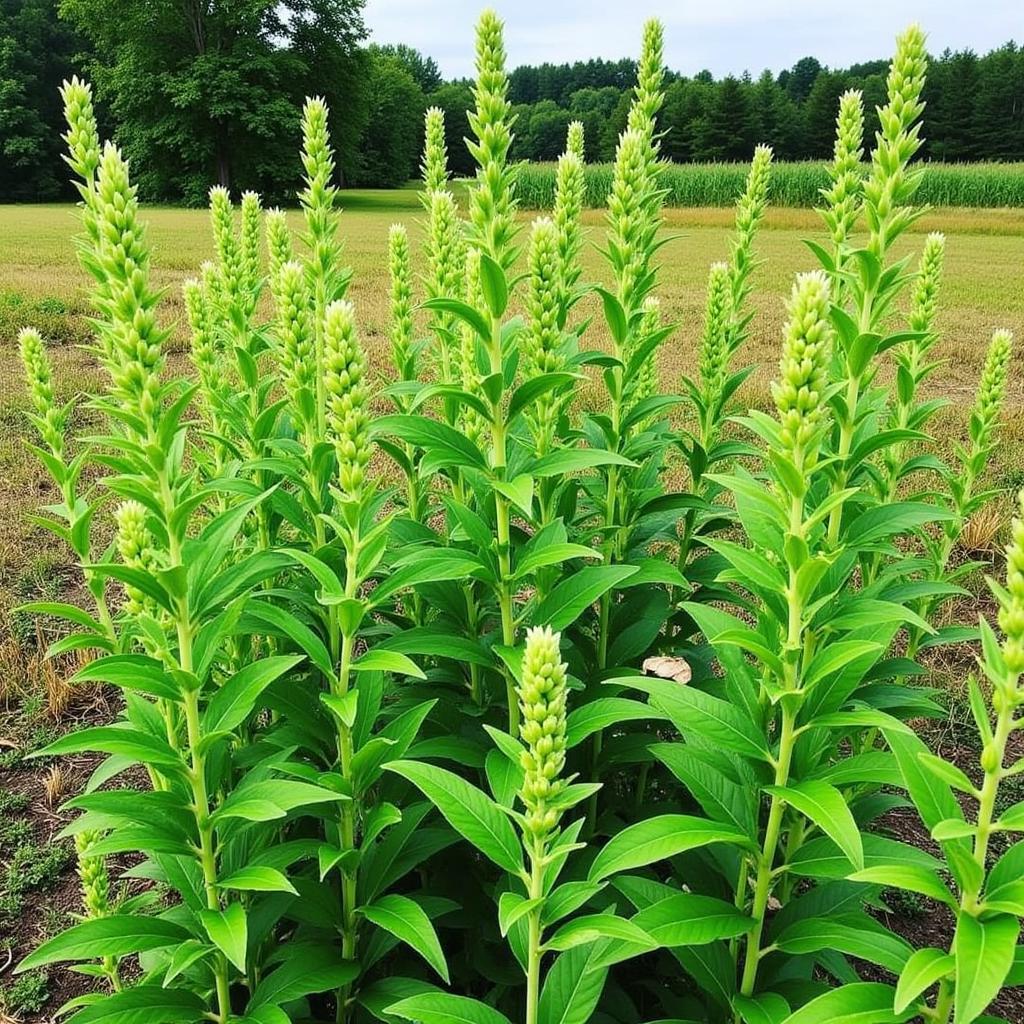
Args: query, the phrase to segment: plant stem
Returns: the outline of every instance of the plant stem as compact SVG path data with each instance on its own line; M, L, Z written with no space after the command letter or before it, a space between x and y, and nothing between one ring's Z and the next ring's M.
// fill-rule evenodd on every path
M541 921L542 907L538 906L529 913L528 924L529 930L527 956L527 987L525 1024L537 1024L540 988L541 944ZM529 899L539 899L543 894L543 849L539 849L536 839L530 853L531 861L531 878L529 892Z

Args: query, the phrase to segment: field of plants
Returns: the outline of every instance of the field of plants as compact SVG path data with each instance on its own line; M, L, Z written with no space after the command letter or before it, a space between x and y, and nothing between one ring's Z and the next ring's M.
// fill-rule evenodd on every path
M925 163L916 201L931 206L954 207L1024 207L1024 163ZM664 204L671 207L731 206L744 184L749 167L741 163L674 163L664 165L658 177L665 192ZM784 207L818 207L822 190L830 186L829 166L821 162L774 162L772 177L772 203ZM555 164L534 163L521 166L518 177L518 197L522 207L548 210L554 201L557 183L557 168ZM585 170L585 206L596 208L606 205L616 172L612 164L588 164Z
M94 1024L369 1024L785 1024L1024 1021L1024 947L1018 944L1023 905L1024 540L1019 363L1021 229L1010 213L951 213L951 244L920 200L928 172L917 168L926 62L923 33L913 26L898 38L875 146L865 155L861 94L844 94L819 212L768 211L776 174L770 148L757 148L732 211L666 212L658 134L664 63L661 25L646 24L634 97L599 216L588 212L582 126L571 125L547 215L519 217L524 171L508 159L512 132L502 23L488 11L479 18L471 148L479 174L458 199L451 189L442 112L427 111L421 189L403 194L404 212L355 193L341 217L325 103L304 106L300 212L264 210L257 195L211 190L207 243L190 212L140 210L126 161L98 133L89 86L65 84L68 160L81 194L75 248L90 285L88 319L76 305L79 279L61 266L69 210L7 212L11 289L0 304L0 331L16 326L34 464L9 488L34 509L25 525L2 523L4 565L40 530L51 546L9 617L32 661L4 649L0 829L5 851L0 920L9 937L0 976L9 1017Z

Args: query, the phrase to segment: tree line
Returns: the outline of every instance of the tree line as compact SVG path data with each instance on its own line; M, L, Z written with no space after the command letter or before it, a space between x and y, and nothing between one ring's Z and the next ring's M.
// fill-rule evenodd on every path
M95 84L106 134L114 136L139 169L138 185L146 199L202 204L210 182L259 191L270 201L287 201L297 175L295 126L304 96L321 93L329 103L343 185L396 188L415 174L420 147L423 110L430 104L444 109L451 166L456 175L472 173L472 161L463 141L469 133L470 81L444 81L434 60L405 45L368 45L361 0L214 0L0 0L0 200L25 201L61 198L68 194L61 160L59 83L73 73L86 74ZM820 159L830 155L839 96L850 87L863 91L870 139L878 123L874 110L884 99L887 62L879 60L834 70L807 56L783 72L715 78L708 70L689 76L669 71L660 125L665 131L662 153L674 162L748 160L757 142L768 142L782 160ZM1011 42L986 54L948 50L932 60L925 92L930 121L922 158L947 161L1024 160L1024 49ZM571 119L585 124L587 161L609 162L626 119L636 68L632 59L520 66L511 73L510 94L516 117L513 159L547 162L560 155Z

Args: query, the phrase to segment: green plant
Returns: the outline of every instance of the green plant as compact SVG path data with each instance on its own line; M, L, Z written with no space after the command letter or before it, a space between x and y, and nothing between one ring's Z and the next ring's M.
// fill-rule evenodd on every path
M35 971L22 976L0 990L0 999L5 1013L13 1017L26 1013L36 1013L43 1009L49 997L49 978L45 971Z
M1015 526L1007 588L996 588L1004 647L988 628L935 627L936 610L959 592L950 557L993 449L1009 366L1010 336L997 332L956 472L940 461L926 430L936 407L925 399L943 242L929 235L914 275L892 247L918 215L923 36L915 27L900 36L869 167L861 167L861 99L842 97L835 157L818 200L828 237L810 245L822 268L796 277L789 300L771 408L732 416L752 314L749 300L773 168L771 150L759 146L740 189L727 261L711 266L698 374L678 396L657 393L656 357L673 340L657 292L665 182L658 123L664 73L660 25L646 24L636 86L607 187L607 287L583 280L581 212L587 200L581 126L570 125L547 215L519 237L521 169L508 158L514 128L501 20L487 11L479 21L471 149L478 168L463 215L448 186L443 117L428 110L425 128L422 261L401 224L389 231L388 415L376 415L374 372L348 292L326 105L310 99L303 114L303 236L253 194L210 193L216 257L183 290L193 356L188 378L169 373L145 230L122 154L99 144L87 86L67 84L68 144L82 197L81 259L95 279L96 351L109 385L89 401L104 425L73 437L37 334L22 338L38 451L60 494L42 518L83 567L93 607L34 601L25 612L69 618L76 630L51 650L95 650L76 679L109 681L125 694L122 718L55 739L41 755L95 751L107 757L70 809L87 914L23 960L22 970L70 960L101 984L68 1006L75 1024L320 1021L503 1024L668 1021L892 1024L915 1013L969 1024L1013 972L1023 869L1013 846L989 872L990 836L1018 826L997 796L1017 709L1022 527ZM930 755L907 722L943 714L921 677L923 650L981 638L996 725L974 683L969 702L984 742L981 783ZM916 950L871 914L900 885L946 902L959 920L951 952ZM881 820L908 789L946 859L887 836ZM858 964L940 985L934 1001L864 978ZM143 894L112 896L115 855L141 852L129 874L156 883ZM589 373L604 390L603 407L583 415L573 394ZM929 772L978 799L970 821L933 784ZM117 778L133 763L145 766L149 790L118 789ZM38 865L26 851L18 871L36 878ZM992 958L974 941L993 929ZM669 414L688 399L684 429ZM879 371L894 360L895 388Z

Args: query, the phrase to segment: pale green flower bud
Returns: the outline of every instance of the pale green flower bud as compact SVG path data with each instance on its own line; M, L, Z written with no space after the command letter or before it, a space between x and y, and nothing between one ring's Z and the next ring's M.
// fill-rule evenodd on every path
M567 310L570 294L578 279L582 269L579 257L583 242L581 218L585 200L586 187L583 154L583 125L579 122L572 122L569 126L565 153L559 158L556 174L556 192L552 217L556 228L559 265L559 301L563 318Z
M389 229L388 246L391 295L391 321L389 333L391 344L392 358L400 380L415 380L417 376L415 363L411 260L408 234L404 225L394 223Z
M629 389L629 404L634 405L657 393L659 381L658 377L657 348L647 356L634 378ZM644 301L642 314L635 338L635 347L645 344L655 332L661 329L661 311L660 300L655 296L648 296ZM632 349L627 355L631 359L633 355Z
M138 502L129 500L119 505L114 513L116 528L116 545L119 555L126 566L150 572L158 568L160 560L153 536L147 524L145 507ZM135 586L124 584L126 599L123 606L125 613L134 616L145 612L152 614L156 609L156 603Z
M149 252L143 227L139 221L136 191L129 181L128 167L118 148L108 143L104 150L98 172L95 197L99 240L96 253L96 269L103 283L94 296L97 307L107 320L100 325L102 358L111 377L113 394L151 430L155 428L163 357L161 347L165 334L158 329L155 318L157 295L148 287Z
M448 181L447 152L445 134L444 109L437 107L428 107L425 113L424 151L421 163L421 169L424 186L424 201L429 204L431 193L446 189Z
M75 834L74 838L78 864L77 870L81 883L83 903L88 918L106 917L110 912L109 879L105 858L90 855L90 850L103 838L102 833L96 830L85 830Z
M781 426L781 442L786 453L794 462L798 471L812 467L815 453L808 450L816 435L825 412L823 402L832 337L829 319L829 287L827 278L823 273L817 271L798 275L787 307L788 319L784 329L783 351L779 378L770 386Z
M65 81L60 90L68 131L62 136L68 147L68 162L72 169L88 187L92 184L101 159L101 150L90 85L74 75L70 81Z
M644 135L636 130L626 130L620 137L608 200L609 247L613 254L615 272L618 284L618 298L629 316L641 306L649 286L649 267L660 208L657 204L654 184L648 172L649 145Z
M699 369L705 400L709 407L716 406L725 382L730 352L728 332L732 314L732 298L729 265L719 262L711 265L708 282L703 326L699 358Z
M829 169L830 186L822 192L828 205L821 211L834 244L840 248L852 233L861 207L863 180L862 170L864 113L862 95L858 90L849 90L841 95L836 124L837 129L832 162Z
M930 332L937 307L937 295L943 267L945 240L945 236L940 233L932 233L927 236L920 260L912 298L912 305L909 320L910 329L914 331Z
M993 335L987 352L970 424L971 439L977 449L987 450L992 441L1005 395L1012 349L1013 335L1009 330L997 330Z
M445 191L431 193L429 207L429 216L425 244L426 272L425 285L428 298L465 298L466 246L462 223L452 193ZM443 330L437 334L438 376L442 382L450 382L452 374L452 356L445 331L453 328L453 318L447 314L435 315L435 323Z
M65 423L63 412L56 404L50 362L41 335L34 328L23 328L18 337L19 350L26 377L29 397L36 414L35 423L43 440L59 460L63 456Z
M484 10L477 24L476 45L476 80L474 88L475 110L469 113L469 123L476 140L468 143L470 151L477 163L476 185L470 196L470 223L474 243L507 270L516 255L511 243L515 233L514 172L507 159L512 139L511 127L513 119L508 98L508 78L505 67L506 56L503 38L503 24L492 10Z
M527 631L522 667L522 678L518 688L521 720L520 735L526 747L521 756L524 778L520 796L525 806L526 830L535 840L542 841L557 827L559 812L549 806L564 790L566 783L560 776L564 768L566 743L566 665L560 661L560 634L554 633L547 627L534 627Z
M235 232L234 211L228 190L221 186L214 186L209 193L211 222L217 259L225 293L229 302L241 309L244 305L244 296L246 288L246 269L244 257Z
M315 389L316 364L314 327L311 310L312 304L308 284L302 267L298 262L288 261L280 269L274 287L276 302L277 351L284 385L292 404L293 414L302 421L300 394L304 391L312 393Z
M773 151L768 145L758 145L755 150L744 191L737 203L735 224L737 233L731 241L730 280L732 295L731 312L739 313L750 291L749 278L755 264L753 249L754 240L767 208Z
M921 99L927 64L924 34L918 25L912 25L897 39L897 49L887 79L888 102L878 112L880 126L870 172L864 186L864 198L869 228L868 249L879 257L889 245L891 222L907 221L906 213L899 210L912 198L920 176L908 173L908 164L921 145L918 120L925 107Z
M189 278L183 284L183 295L191 336L191 360L196 369L209 404L222 384L219 361L219 353L216 341L214 310L207 291L202 282ZM210 273L204 264L204 277Z
M369 437L368 392L366 376L368 362L356 336L353 305L346 301L334 301L327 307L323 329L325 350L324 382L326 395L328 432L334 445L338 463L338 481L340 489L347 499L358 500L363 496L366 469L372 454Z
M565 155L575 156L581 163L585 163L585 145L584 124L580 121L573 121L568 124Z
M627 129L643 134L651 145L654 141L655 120L664 98L662 89L664 76L664 32L661 23L654 18L644 23L642 45L634 97L628 116Z
M1012 522L1010 541L1006 549L1007 570L1005 595L1000 595L999 625L1006 638L1003 646L1004 658L1009 672L1015 675L1024 674L1024 490L1018 495L1019 505L1018 515Z
M337 240L337 220L334 152L330 144L328 125L329 113L323 98L306 99L303 110L302 124L303 146L301 157L305 173L305 188L298 194L305 216L311 251L309 261L314 274L325 285L336 274L341 247Z
M261 241L262 212L259 194L247 190L241 196L241 256L247 293L247 309L250 313L255 305L255 301L263 270L262 265Z
M565 362L560 324L560 234L554 222L547 218L539 218L533 222L530 239L528 273L528 291L526 299L527 325L520 338L524 377L528 379L563 369ZM539 398L528 414L540 454L546 452L550 446L560 406L559 397L551 391Z
M267 211L264 217L268 258L268 276L272 286L276 280L282 266L295 258L291 235L288 227L286 214L282 210L275 208Z

